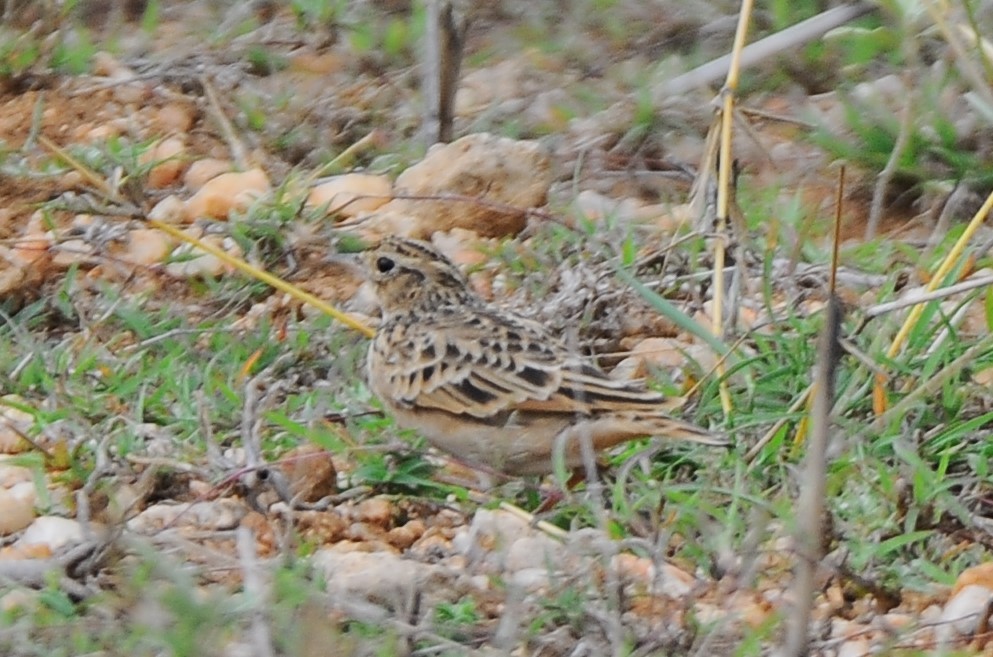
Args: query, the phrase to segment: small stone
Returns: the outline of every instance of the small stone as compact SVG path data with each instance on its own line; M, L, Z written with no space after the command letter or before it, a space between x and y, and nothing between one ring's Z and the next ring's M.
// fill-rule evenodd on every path
M183 243L173 251L172 256L176 261L166 265L165 271L168 275L178 278L205 277L215 277L227 271L229 266L218 257L210 253L205 252L191 244ZM204 243L217 247L234 256L239 258L243 255L241 249L233 239L217 235L200 236L201 231L196 226L186 231L199 237Z
M392 182L384 176L353 173L335 177L312 188L308 196L307 205L311 207L327 206L327 215L337 214L346 217L352 217L377 210L391 199Z
M72 519L55 516L42 516L35 519L19 538L17 542L18 546L23 547L35 545L46 545L52 553L69 544L81 542L84 538L83 526L77 521Z
M0 489L0 536L5 536L21 530L30 525L35 516L34 507L36 496L33 482L22 482L5 489Z
M231 211L244 211L257 199L270 191L271 187L267 176L263 170L257 168L243 172L233 172L221 174L210 180L192 197L186 202L187 218L191 220L207 217L218 219L226 219Z
M988 619L993 598L993 590L985 585L973 584L966 584L957 591L945 605L936 632L939 644L946 644L960 638L971 638L975 633L984 619Z
M186 209L185 202L176 195L169 195L159 201L148 214L148 219L170 224L179 224L185 222L186 218Z
M993 591L993 562L987 562L966 569L961 572L956 581L952 591L953 598L959 591L967 586L974 585L983 586Z
M225 173L231 172L232 168L231 162L227 160L209 158L205 158L192 163L187 170L184 176L184 186L191 191L195 191L199 190L209 181Z
M349 526L348 522L338 514L322 511L320 512L305 512L301 514L299 527L302 536L308 540L315 540L319 543L330 543L341 540L344 536Z
M182 134L188 133L193 126L195 119L195 109L187 103L177 101L165 105L159 108L156 114L156 119L160 130L165 133Z
M207 530L212 531L235 529L248 511L243 503L233 498L223 498L218 500L185 504L168 503L164 502L152 505L127 522L127 528L131 531L144 534L154 534L168 526L199 531Z
M345 537L352 541L370 543L378 541L383 538L383 529L364 522L355 522L350 525L345 533Z
M173 247L173 243L170 238L159 230L151 229L136 229L129 232L127 245L119 257L124 261L135 265L150 266L162 262Z
M31 469L25 467L7 464L0 460L0 488L10 488L16 484L24 482L32 482L33 476Z
M121 134L119 128L110 124L106 123L93 127L81 138L85 141L91 143L97 143L106 141Z
M92 64L93 72L96 75L111 78L115 80L127 80L135 78L135 72L130 68L123 64L113 55L105 51L99 51L93 54Z
M7 395L0 398L0 453L12 454L26 450L30 445L22 438L22 434L26 434L34 422L34 416L18 407L29 406L26 400L16 395Z
M387 532L385 539L391 545L401 550L405 550L411 546L418 539L420 535L411 529L408 525L398 527L394 527Z
M131 82L133 83L119 85L114 88L114 98L124 105L140 105L151 98L152 92L151 88L143 82Z
M187 164L184 158L186 147L184 140L178 137L171 137L163 140L147 151L139 158L140 164L153 164L148 174L147 183L150 188L159 189L172 185L180 176Z
M23 610L27 610L35 607L42 592L25 589L12 589L0 596L0 612L6 613L17 612Z
M357 519L379 527L386 528L391 524L394 510L392 503L383 498L372 498L361 501L355 510L355 516Z
M43 266L50 257L49 250L51 243L51 238L45 226L45 214L37 210L29 219L21 236L12 250L16 265L39 267Z
M423 595L426 608L430 608L442 601L454 601L460 597L460 591L453 585L456 576L452 571L436 566L402 558L390 552L363 552L359 551L343 552L332 549L321 549L314 554L311 562L318 569L323 572L327 582L327 594L331 599L346 600L366 600L390 609L400 609L418 594Z
M614 219L620 222L629 222L638 217L639 210L643 205L639 200L627 198L619 200L611 198L597 192L589 190L583 190L577 195L576 206L581 215L586 218L593 220Z
M289 451L279 459L277 466L287 479L292 496L304 502L312 503L337 493L337 475L330 453L315 445L303 445Z

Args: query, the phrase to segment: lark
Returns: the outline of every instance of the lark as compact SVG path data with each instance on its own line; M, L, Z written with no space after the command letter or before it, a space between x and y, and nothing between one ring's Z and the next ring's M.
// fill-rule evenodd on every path
M487 303L473 291L461 271L429 243L389 236L376 248L363 253L363 261L378 296L383 318L369 349L367 365L369 386L400 426L417 430L432 444L470 466L514 476L543 475L554 471L557 458L570 470L584 465L583 440L597 452L630 440L651 436L689 440L710 445L726 445L725 439L666 414L670 400L634 381L616 381L566 347L564 343L539 323Z

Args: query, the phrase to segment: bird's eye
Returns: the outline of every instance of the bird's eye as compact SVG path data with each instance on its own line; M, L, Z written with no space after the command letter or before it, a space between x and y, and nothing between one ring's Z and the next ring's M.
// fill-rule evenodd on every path
M385 257L379 257L376 262L376 266L377 270L381 273L387 273L393 269L395 265L394 261L389 258Z

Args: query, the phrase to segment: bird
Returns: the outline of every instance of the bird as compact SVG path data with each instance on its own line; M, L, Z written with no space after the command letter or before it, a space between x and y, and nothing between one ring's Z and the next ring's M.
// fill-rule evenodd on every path
M434 446L475 469L517 478L555 473L557 462L574 471L585 465L584 440L598 453L626 441L652 436L687 440L714 446L728 445L726 438L665 413L673 401L635 381L614 380L565 345L564 341L538 322L485 301L472 288L462 271L430 243L389 235L359 256L378 300L382 316L368 350L367 373L368 386L400 427L414 429Z

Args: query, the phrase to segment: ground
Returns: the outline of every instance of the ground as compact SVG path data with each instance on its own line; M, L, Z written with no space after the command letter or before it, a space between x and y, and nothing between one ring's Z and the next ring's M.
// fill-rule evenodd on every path
M730 51L739 8L730 4L605 0L456 7L468 19L452 146L426 151L421 92L425 7L405 2L82 2L75 6L7 1L0 52L0 644L5 654L463 654L769 654L796 627L797 600L813 601L807 635L813 654L969 654L986 649L993 584L989 463L993 415L989 232L972 218L990 190L987 61L965 34L989 22L990 3L965 3L943 19L902 9L871 13L811 45L788 50L744 71L733 143L737 184L728 246L723 333L713 339L715 227L699 214L714 190L698 191L717 88L698 87L669 98L659 91L674 76ZM539 320L616 377L642 377L674 399L674 413L732 438L730 451L647 439L613 449L572 488L559 476L509 481L471 469L396 427L364 384L365 335L219 258L243 260L335 305L363 327L377 324L377 306L348 259L365 245L393 232L427 238L462 267L483 298ZM841 164L845 164L837 290L845 316L825 467L811 471L807 455L818 434L810 400L829 290L832 237ZM773 35L826 7L769 2L752 16L751 41ZM963 287L925 306L897 344L910 303L930 283ZM799 498L824 476L819 523L798 515ZM167 227L218 247L220 257L202 258ZM944 278L933 275L959 239L966 251ZM813 585L796 584L805 549L813 552ZM553 491L564 497L533 517Z

